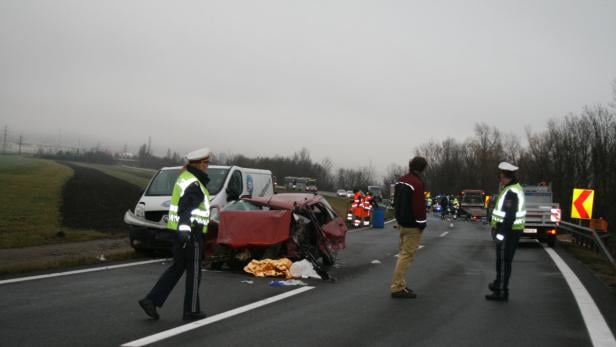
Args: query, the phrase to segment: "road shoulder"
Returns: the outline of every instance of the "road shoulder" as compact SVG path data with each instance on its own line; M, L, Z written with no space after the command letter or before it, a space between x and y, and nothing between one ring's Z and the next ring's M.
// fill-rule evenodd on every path
M602 281L584 264L564 249L559 247L553 248L557 253L576 275L594 300L596 304L611 330L616 336L616 298L609 287Z

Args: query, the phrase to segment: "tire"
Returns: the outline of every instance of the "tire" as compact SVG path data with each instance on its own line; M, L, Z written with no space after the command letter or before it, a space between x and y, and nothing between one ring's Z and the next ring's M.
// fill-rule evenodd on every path
M232 259L228 260L226 263L229 268L232 272L242 272L244 267L251 261L242 261L235 258Z
M554 248L556 245L556 238L555 236L551 236L547 238L546 243L549 247Z
M213 262L209 264L209 269L211 270L218 271L222 270L222 268L224 264L224 262Z
M278 259L282 246L282 243L279 243L266 248L263 254L262 258L265 259Z
M216 271L220 271L223 267L226 261L229 257L230 251L226 246L220 245L216 245L213 250L211 255L206 256L205 263L209 265L209 269Z
M336 261L337 255L338 254L334 253L330 255L332 256L328 256L324 254L322 256L322 262L324 266L332 266L334 265Z

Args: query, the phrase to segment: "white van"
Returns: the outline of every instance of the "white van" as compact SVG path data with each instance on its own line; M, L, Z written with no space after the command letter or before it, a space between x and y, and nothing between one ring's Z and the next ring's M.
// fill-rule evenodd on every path
M174 234L169 232L166 227L171 196L175 183L183 167L166 167L161 169L153 176L133 211L129 210L125 213L124 222L131 226L130 235L131 246L136 249L169 249L171 245L171 238ZM272 196L274 192L271 171L245 168L234 166L209 166L207 173L210 180L207 186L210 196L210 202L212 217L230 201L249 196L256 197Z

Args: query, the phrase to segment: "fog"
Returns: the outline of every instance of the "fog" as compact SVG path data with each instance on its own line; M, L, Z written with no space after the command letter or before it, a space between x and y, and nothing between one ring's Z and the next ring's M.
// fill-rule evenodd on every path
M250 156L288 155L306 146L314 159L331 158L337 168L373 165L379 173L390 163L405 163L419 144L452 136L461 140L473 134L474 123L483 122L524 138L525 128L543 130L548 120L578 111L583 107L611 100L611 83L616 77L616 2L610 1L250 1L65 1L1 0L0 5L0 126L8 126L13 137L22 134L29 141L46 141L121 150L125 144L133 152L151 136L154 153L163 154L170 148L181 153L206 145L218 153L240 153Z

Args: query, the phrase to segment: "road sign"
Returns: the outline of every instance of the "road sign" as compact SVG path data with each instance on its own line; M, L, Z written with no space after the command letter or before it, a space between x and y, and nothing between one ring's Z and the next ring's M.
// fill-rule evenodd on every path
M594 197L594 190L584 189L577 189L577 188L573 190L572 206L571 211L571 218L584 219L588 220L592 218L593 203Z

